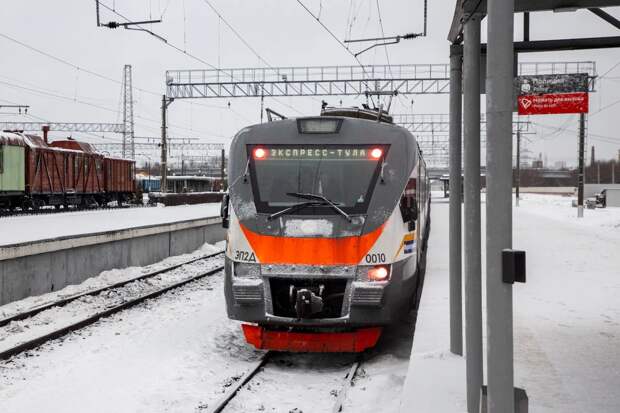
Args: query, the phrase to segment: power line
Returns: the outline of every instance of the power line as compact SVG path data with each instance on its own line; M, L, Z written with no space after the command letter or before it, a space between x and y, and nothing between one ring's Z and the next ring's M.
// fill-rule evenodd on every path
M330 35L334 39L353 57L362 69L365 74L367 75L366 69L359 59L340 39L322 22L320 20L301 0L297 0L297 3L303 7L305 11L317 21ZM365 82L367 89L370 89L367 80ZM374 106L374 100L373 103Z
M215 66L201 58L167 41L164 44L185 55L217 71L222 71L222 69ZM256 52L239 34L217 11L210 3L206 2L218 15L240 40L256 54L260 59L264 61ZM130 19L113 9L108 6L104 3L100 1L100 5L127 21L130 21ZM296 112L300 114L302 113L290 105L280 102L282 104L288 107ZM144 29L144 28L137 24L137 27ZM155 35L161 37L156 33L152 33ZM277 101L279 100L273 99Z
M203 0L204 2L233 33L253 54L268 67L273 68L273 66L262 57L245 39L222 15L208 0ZM299 114L303 114L292 106L286 103L284 103L274 98L275 101L283 105L288 107ZM313 99L317 100L316 98Z
M385 34L381 12L380 7L379 0L376 0L376 6L378 15L378 19L382 36L384 38L385 38ZM387 44L384 44L384 49L387 62L390 73L391 76L394 77L391 66L391 64L389 56ZM403 99L401 95L397 95L397 97L401 102L405 108L407 105L405 101L403 104Z
M118 113L117 110L107 107L82 100L55 93L39 90L24 86L18 85L0 80L0 84L13 88L25 90L35 94L39 94L63 100L77 103L113 113ZM171 128L201 133L215 137L222 138L226 138L226 137L209 132L198 130L194 130L177 125L169 124ZM140 119L158 124L161 121L142 116L136 115L135 117ZM149 128L146 125L135 123L137 124Z
M221 14L211 3L211 2L207 0L203 0L206 5L216 14L233 33L258 59L271 68L271 65L251 46L239 33Z
M309 9L301 0L297 0L297 3L301 5L305 9L307 13L315 19L330 35L334 39L356 60L359 65L363 68L363 65L357 57L328 27L313 13Z
M62 64L82 72L113 83L122 86L122 82L119 80L98 72L88 69L82 67L63 58L62 58L16 39L6 34L0 33L0 37L17 44L25 48ZM139 91L159 97L162 93L153 91L138 87L133 88ZM209 108L221 110L227 108L222 106L212 105L200 103L196 103L196 105ZM87 102L77 102L79 103L88 104ZM77 101L76 99L72 99L73 101Z

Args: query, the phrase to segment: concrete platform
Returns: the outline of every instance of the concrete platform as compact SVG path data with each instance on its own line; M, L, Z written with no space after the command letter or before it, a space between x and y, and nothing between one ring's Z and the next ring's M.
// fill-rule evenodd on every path
M94 222L89 226L74 226L64 229L59 226L47 228L49 234L59 233L53 229L67 232L73 229L77 234L10 244L0 245L0 305L31 296L58 290L68 285L79 283L106 270L148 265L162 260L170 256L178 255L194 251L204 244L223 240L226 236L219 217L204 213L209 210L202 205L201 218L174 220L173 213L176 208L141 208L141 210L158 209L165 209L168 214L162 214L160 210L151 220L164 222L147 225L135 226L140 222L150 222L144 219L134 222L126 228L117 228L124 221L111 219L105 222ZM111 227L116 229L100 232L84 233L85 229L96 226ZM39 232L34 231L12 235L19 238L33 237ZM71 220L72 212L55 216L60 221ZM107 218L115 218L115 210ZM80 215L72 218L79 222ZM41 218L50 220L54 218L46 216ZM7 222L0 220L5 227ZM97 214L100 219L105 216ZM29 231L25 227L21 231ZM20 231L19 225L15 230Z
M515 331L515 385L527 389L531 412L598 412L611 413L620 411L620 287L620 213L611 209L587 210L583 219L577 220L575 211L564 198L546 195L525 195L520 208L514 208L514 248L527 250L528 282L514 287ZM448 285L448 200L435 199L432 208L433 227L429 243L428 268L414 340L408 375L402 397L401 412L465 412L465 359L449 354Z

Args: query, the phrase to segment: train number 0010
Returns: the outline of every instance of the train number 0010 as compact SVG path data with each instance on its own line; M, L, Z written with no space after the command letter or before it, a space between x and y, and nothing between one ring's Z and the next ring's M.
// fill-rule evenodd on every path
M380 253L376 254L367 254L365 258L366 263L373 264L381 263L385 263L386 261L386 255L383 253Z

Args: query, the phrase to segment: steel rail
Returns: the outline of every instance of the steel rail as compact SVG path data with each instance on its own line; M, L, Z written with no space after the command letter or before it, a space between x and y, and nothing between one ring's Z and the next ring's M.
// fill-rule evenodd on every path
M207 413L221 413L229 403L238 393L240 389L254 377L267 362L274 352L268 351L262 355L260 359L256 361L240 379L226 391L226 392L212 407L207 410ZM361 354L350 368L345 376L335 404L332 410L333 413L341 412L343 404L346 398L347 390L352 386L352 382L363 360L363 356Z
M185 279L149 293L132 299L125 302L92 315L70 325L66 326L44 335L20 344L16 346L0 352L0 360L7 359L25 351L34 349L47 342L61 337L69 333L93 324L99 320L144 302L149 299L157 297L167 292L216 273L224 269L223 265L218 267Z
M344 378L342 384L332 411L332 413L337 413L342 412L344 403L348 389L352 387L352 383L362 362L362 356L360 355L356 361L351 367L347 374Z
M61 307L84 296L97 295L105 291L115 289L136 281L138 281L171 271L194 262L210 258L223 254L224 250L218 252L198 257L158 270L147 273L134 278L122 281L92 290L85 291L56 301L47 303L40 306L29 309L23 312L12 315L0 320L0 327L4 326L13 321L22 320L33 316L39 313L54 307Z
M260 359L254 363L245 375L241 378L232 386L228 390L206 413L220 413L236 395L243 385L250 381L269 359L272 353L273 352L269 351L264 353Z

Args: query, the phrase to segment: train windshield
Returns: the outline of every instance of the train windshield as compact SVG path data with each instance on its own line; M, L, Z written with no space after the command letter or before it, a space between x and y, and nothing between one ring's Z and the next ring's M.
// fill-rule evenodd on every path
M354 145L328 146L310 145L306 146L292 145L253 145L248 147L250 160L251 176L256 206L259 212L274 212L297 204L304 200L290 194L312 194L327 198L348 213L365 213L375 185L381 171L383 160L388 149L388 145ZM334 214L333 208L318 205L314 207L301 209L294 214Z

